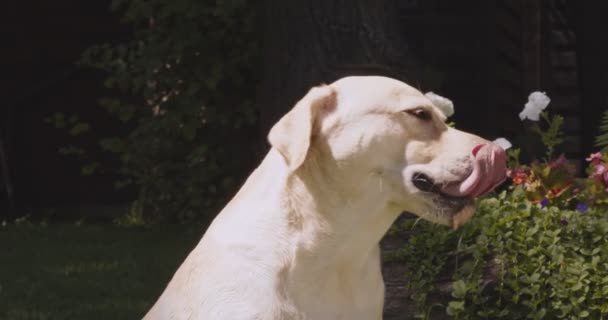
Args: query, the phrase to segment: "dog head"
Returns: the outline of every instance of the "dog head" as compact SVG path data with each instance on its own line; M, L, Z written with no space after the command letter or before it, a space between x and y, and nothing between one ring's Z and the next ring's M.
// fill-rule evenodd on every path
M504 180L506 170L504 150L486 140L450 127L445 123L446 117L427 97L414 88L394 79L382 77L369 76L343 78L331 84L313 88L272 129L269 135L270 144L283 156L290 174L297 174L309 166L313 166L313 170L322 170L329 180L338 181L332 185L343 190L352 197L346 201L373 201L396 212L408 211L433 222L449 225L455 228L469 219L474 213L473 199L491 190Z

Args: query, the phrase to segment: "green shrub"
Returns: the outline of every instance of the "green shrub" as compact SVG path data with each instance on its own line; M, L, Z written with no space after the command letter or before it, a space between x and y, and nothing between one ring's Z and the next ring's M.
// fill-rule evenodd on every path
M107 75L104 83L106 87L119 90L122 96L103 98L102 105L131 129L127 134L103 139L100 144L103 149L120 157L122 179L117 185L136 185L140 193L130 214L145 217L148 221L162 219L183 220L202 215L223 202L247 168L253 152L255 113L251 103L254 89L251 72L257 52L253 35L253 16L252 3L248 1L209 1L113 0L112 5L133 30L133 37L124 43L97 45L87 50L80 61L82 65L103 70Z
M425 222L416 223L416 231L394 259L402 259L410 271L406 274L419 309L418 317L434 318L428 312L427 296L438 292L436 285L438 274L448 272L453 280L451 301L444 305L445 311L456 319L583 319L601 319L608 315L608 221L606 212L593 209L583 212L567 210L530 203L525 197L524 192L519 188L512 193L503 192L497 197L480 201L477 215L460 230L454 231ZM399 227L412 228L411 224Z
M599 133L597 137L596 135L595 142L595 146L601 148L601 152L605 152L604 153L608 152L608 110L606 110L603 114L601 122L599 128Z

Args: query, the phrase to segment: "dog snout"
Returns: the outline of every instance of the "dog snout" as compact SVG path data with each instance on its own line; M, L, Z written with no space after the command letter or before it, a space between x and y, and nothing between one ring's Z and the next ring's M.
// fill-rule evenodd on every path
M435 189L435 185L436 187L434 180L427 175L427 174L421 172L417 172L412 175L412 182L415 187L421 191L426 192L433 192Z
M473 169L469 176L461 181L448 184L442 191L452 196L478 197L489 192L502 183L506 176L506 157L505 152L502 148L491 143L476 146L471 150L473 165Z

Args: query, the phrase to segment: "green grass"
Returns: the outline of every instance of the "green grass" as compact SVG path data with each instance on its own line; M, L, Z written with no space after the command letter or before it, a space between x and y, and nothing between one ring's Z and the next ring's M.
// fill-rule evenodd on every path
M56 225L44 226L24 225L0 227L0 319L12 320L77 319L140 319L159 295L176 269L203 234L202 228L179 226L159 226L148 228L123 228L112 225Z

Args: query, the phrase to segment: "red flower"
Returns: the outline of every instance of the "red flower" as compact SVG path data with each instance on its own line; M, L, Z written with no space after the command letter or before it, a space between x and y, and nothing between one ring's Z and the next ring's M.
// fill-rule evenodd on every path
M523 167L519 166L515 168L507 170L507 176L511 178L513 180L513 184L518 185L523 184L528 179L529 175L529 174Z
M551 194L555 197L559 195L569 187L567 186L565 187L559 187L551 189L550 190Z

